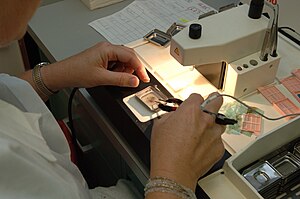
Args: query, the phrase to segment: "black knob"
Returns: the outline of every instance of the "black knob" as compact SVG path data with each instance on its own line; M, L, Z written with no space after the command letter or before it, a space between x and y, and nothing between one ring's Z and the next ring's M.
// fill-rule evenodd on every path
M248 12L248 16L253 19L259 19L261 17L263 10L264 4L264 0L252 0L250 3L249 11Z
M202 26L199 24L191 24L189 27L189 37L192 39L199 39L201 37L202 31Z

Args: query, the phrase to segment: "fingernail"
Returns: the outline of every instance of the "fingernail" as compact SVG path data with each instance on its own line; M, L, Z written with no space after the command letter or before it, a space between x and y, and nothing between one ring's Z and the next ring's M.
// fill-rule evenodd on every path
M131 77L130 80L129 84L130 82L130 86L135 87L137 86L137 79L135 77Z

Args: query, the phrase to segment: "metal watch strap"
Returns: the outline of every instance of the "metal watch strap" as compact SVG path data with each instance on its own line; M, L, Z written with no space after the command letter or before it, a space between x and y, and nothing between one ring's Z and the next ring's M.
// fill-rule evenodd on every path
M39 92L45 96L49 97L50 96L56 93L58 93L53 91L48 88L47 87L44 83L42 79L41 70L40 72L41 67L42 67L49 64L48 62L42 62L38 64L33 68L32 74L33 80L33 81L35 85Z

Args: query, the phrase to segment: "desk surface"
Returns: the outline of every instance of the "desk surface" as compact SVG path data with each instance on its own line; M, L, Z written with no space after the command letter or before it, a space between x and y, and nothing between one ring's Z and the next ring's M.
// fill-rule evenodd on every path
M111 14L118 11L133 1L134 0L127 0L117 4L104 8L98 9L91 11L79 0L63 0L56 3L41 7L36 13L29 24L29 32L33 35L37 35L34 38L48 58L52 61L58 61L77 53L91 46L100 41L105 41L105 38L89 26L88 23L92 21ZM297 17L294 16L299 13L293 11L300 6L298 6L300 1L296 0L289 3L287 2L283 5L280 19L281 25L285 25L292 26L298 30L300 28L298 21L296 24ZM236 2L236 0L228 0L224 1L216 0L203 0L216 8L220 7L220 2L224 3L225 2ZM297 28L293 25L298 24Z
M111 14L121 9L133 1L131 0L126 1L110 6L109 9L104 8L91 11L79 0L64 0L39 8L38 10L32 19L29 24L29 32L41 48L45 54L50 60L52 62L61 60L77 53L101 41L105 41L105 38L98 33L88 25L89 22Z
M120 10L131 2L133 0L127 0L117 4L104 8L91 11L79 0L64 0L39 8L29 24L29 32L51 63L52 62L59 61L77 53L101 41L105 41L105 38L98 33L87 24L92 21L108 15ZM280 38L279 43L279 52L282 57L278 74L279 78L287 76L293 68L299 68L300 64L300 59L298 58L300 54L298 49L290 45ZM140 178L141 182L145 182L147 178L147 168L143 165L138 165L139 161L133 156L129 155L130 161L134 163L133 167L136 167L136 173L140 173L142 177ZM85 89L81 91L86 104L91 105L91 108L96 108L95 104L91 104L93 101ZM93 110L96 114L100 113L94 110ZM126 145L123 149L127 150Z
M93 45L98 42L107 40L105 38L89 26L88 23L90 22L118 11L130 4L134 0L128 0L103 8L91 11L79 0L64 0L39 8L38 10L32 19L29 24L29 32L48 58L52 61L50 62L59 61L83 50ZM236 2L239 0L203 0L217 9L231 2Z

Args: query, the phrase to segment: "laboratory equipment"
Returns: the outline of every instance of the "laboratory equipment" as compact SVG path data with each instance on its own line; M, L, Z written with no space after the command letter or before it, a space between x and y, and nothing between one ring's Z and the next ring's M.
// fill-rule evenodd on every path
M212 15L202 19L191 22L191 27L198 23L202 28L201 38L195 39L190 37L190 31L187 27L174 36L171 41L170 54L180 63L185 66L193 65L198 70L220 90L226 93L237 97L241 97L254 91L259 87L274 82L278 68L280 57L276 52L277 35L273 33L276 29L275 25L277 21L277 16L273 16L270 20L265 17L261 17L254 19L248 16L249 5L242 5L220 13ZM274 53L264 55L265 59L261 59L261 51L268 52L273 49ZM277 11L272 14L277 15ZM209 64L215 64L213 67ZM278 6L275 10L278 11Z

